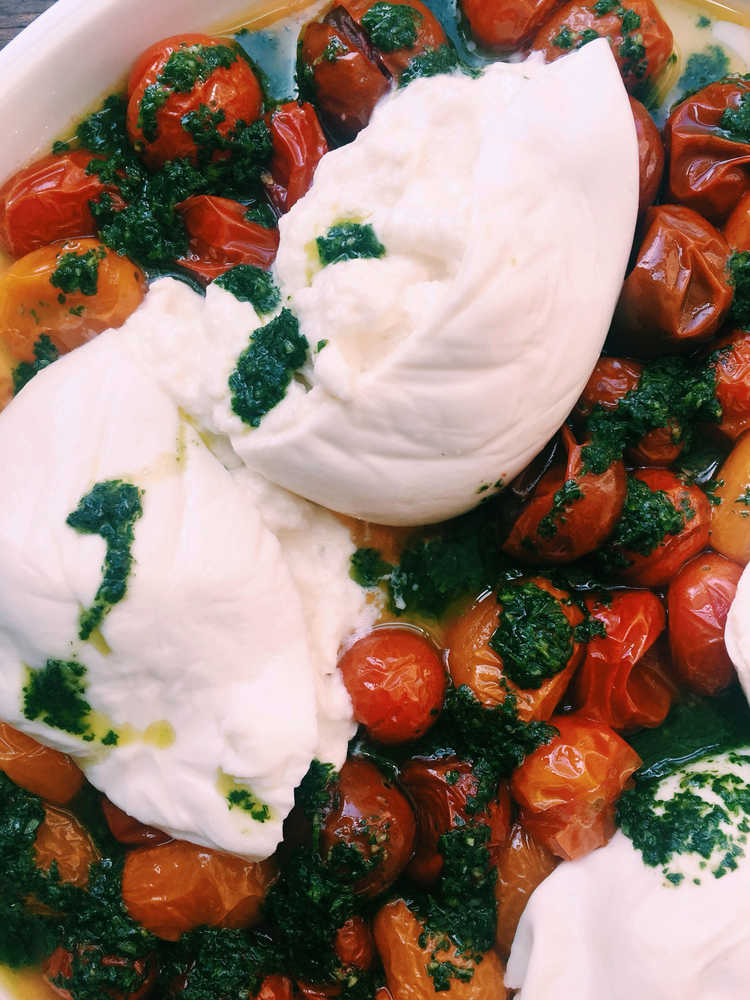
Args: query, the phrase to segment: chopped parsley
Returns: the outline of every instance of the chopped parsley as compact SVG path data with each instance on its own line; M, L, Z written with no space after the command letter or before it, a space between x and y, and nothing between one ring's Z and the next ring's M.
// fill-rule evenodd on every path
M372 225L353 222L343 222L331 227L325 235L316 239L316 243L320 262L323 267L344 261L360 258L381 258L387 251L377 238Z
M726 108L722 114L718 125L724 132L727 138L740 143L750 143L750 82L744 84L744 89L736 106Z
M236 808L240 809L250 814L253 820L260 822L265 822L271 818L271 814L269 806L261 801L246 787L238 786L230 790L226 797L230 810Z
M280 293L270 273L251 265L238 265L217 278L213 284L230 292L238 301L250 303L259 315L271 313L280 303Z
M79 292L85 296L93 296L97 293L99 264L106 256L106 251L102 248L93 248L83 253L70 252L62 254L59 258L55 270L50 278L50 283L61 290L65 294L71 294ZM64 294L62 299L64 303Z
M641 17L635 10L624 7L619 0L597 0L590 9L598 19L614 13L620 20L623 39L618 48L618 55L623 61L622 72L640 78L645 76L647 68L646 51L641 33L635 34L641 26ZM580 48L602 36L595 28L589 27L577 32L569 25L563 25L551 41L554 46L565 51Z
M67 517L66 523L81 534L93 534L101 536L106 541L106 552L102 570L102 581L98 589L92 607L82 610L79 619L79 639L88 639L114 605L124 598L127 588L127 581L133 564L132 549L134 538L134 524L142 515L142 491L132 484L117 480L98 482L81 500L76 510Z
M451 72L459 67L458 55L452 44L446 42L436 49L428 48L411 59L402 73L399 80L399 87L405 86L414 80L421 77L431 77Z
M711 19L704 15L699 15L696 21L696 27L703 29L709 27L712 23Z
M385 2L375 2L362 17L360 22L374 46L383 52L392 52L399 49L414 46L418 35L418 25L424 17L420 12L405 4L396 4Z
M728 322L733 325L745 330L750 329L750 251L734 252L729 259L729 281L734 290L734 297L728 316Z
M652 491L647 484L633 476L628 476L626 498L624 508L611 539L596 555L604 568L615 571L626 567L628 562L624 552L632 552L645 556L650 555L663 541L667 535L677 535L685 527L686 511L675 508L666 492L659 490Z
M564 25L553 39L552 43L554 46L566 51L571 49L573 47L575 39L572 31L569 26Z
M258 201L249 206L245 214L245 219L250 222L268 229L273 229L277 224L277 218L272 207L266 202ZM267 151L259 145L258 149L259 155L259 160L264 160Z
M583 492L575 479L569 479L555 492L551 509L540 521L538 528L538 534L543 538L550 539L557 534L559 524L564 524L568 513L575 502L583 497Z
M678 82L678 87L686 94L697 92L709 84L726 76L729 68L729 60L723 49L717 45L709 45L701 52L691 54L687 61L685 68Z
M21 362L14 368L12 373L14 393L18 393L36 374L58 359L60 353L46 334L41 334L34 345L33 350L35 360L31 362Z
M86 700L86 668L79 662L48 659L44 667L30 672L28 681L23 690L25 717L32 721L40 720L47 725L83 738L89 741L93 739L89 721L91 706Z
M375 587L383 580L388 579L394 567L382 558L379 552L373 548L359 548L352 554L350 574L353 580L361 586L366 588Z

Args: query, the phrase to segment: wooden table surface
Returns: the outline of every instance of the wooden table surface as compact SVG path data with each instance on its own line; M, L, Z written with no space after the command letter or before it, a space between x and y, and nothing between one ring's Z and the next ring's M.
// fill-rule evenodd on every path
M4 45L40 13L52 5L53 0L0 0L0 48Z

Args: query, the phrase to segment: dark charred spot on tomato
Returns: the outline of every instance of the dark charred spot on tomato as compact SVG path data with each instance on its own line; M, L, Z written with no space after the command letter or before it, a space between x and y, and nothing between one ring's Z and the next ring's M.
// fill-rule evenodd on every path
M280 304L280 293L270 273L251 265L238 265L216 279L213 284L230 292L238 301L250 303L259 315L270 313Z
M93 740L93 735L89 722L91 707L85 698L86 688L86 668L79 662L48 659L44 667L38 670L32 670L27 683L23 690L24 700L24 716L31 721L39 720L56 729Z
M727 107L723 112L719 121L719 126L724 132L727 138L733 141L741 143L750 143L750 83L740 96L738 104L734 107Z
M375 259L383 257L387 250L379 241L372 225L346 221L330 227L325 236L317 237L316 243L321 266L326 266L344 261L360 258Z
M685 512L675 507L666 492L659 490L652 491L647 484L633 476L628 477L626 499L622 514L610 542L598 552L597 559L605 569L615 571L629 566L625 550L645 556L649 555L670 535L678 535L683 529L686 522Z
M64 295L78 292L86 296L94 296L97 292L99 267L100 263L106 256L106 251L102 248L93 248L83 253L69 252L64 253L60 256L55 270L50 277L50 283L55 287L61 289L64 303Z
M401 48L412 47L417 41L419 24L424 17L420 12L405 4L394 4L386 2L376 2L362 17L360 23L368 35L373 45L381 51L389 53Z
M423 52L416 55L410 60L399 79L399 86L404 87L414 80L423 77L431 77L452 72L460 67L458 55L454 47L449 41L436 48L428 48Z
M703 51L691 54L688 59L683 72L678 81L678 86L685 97L702 89L711 83L718 81L725 77L729 68L729 60L724 50L719 45L708 45Z
M729 259L729 281L734 291L734 297L728 316L729 323L742 329L750 329L750 251L734 252Z
M58 359L60 353L46 334L41 334L33 346L34 362L21 362L14 368L12 373L14 394L18 393L36 374Z
M566 517L576 500L582 499L584 493L575 479L569 479L555 492L551 509L539 522L538 533L543 538L549 539L557 535L558 525L566 523Z
M363 588L369 588L377 586L383 581L389 578L393 570L393 566L382 558L378 550L371 548L359 548L351 556L350 577Z

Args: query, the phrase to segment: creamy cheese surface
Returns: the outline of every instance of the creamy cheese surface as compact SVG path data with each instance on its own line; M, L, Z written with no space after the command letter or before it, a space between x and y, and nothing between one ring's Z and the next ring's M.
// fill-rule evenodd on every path
M746 567L740 578L735 596L728 614L725 627L725 644L730 657L736 669L737 674L746 696L750 699L750 567Z

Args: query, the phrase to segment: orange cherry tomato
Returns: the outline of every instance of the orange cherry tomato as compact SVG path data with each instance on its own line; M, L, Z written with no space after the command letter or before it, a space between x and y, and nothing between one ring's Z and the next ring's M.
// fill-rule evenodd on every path
M139 58L131 74L128 91L127 128L131 140L141 152L147 165L155 169L169 160L180 158L198 159L198 149L193 137L184 124L185 117L204 108L223 116L217 126L218 132L225 137L240 122L251 123L259 117L262 109L263 97L259 83L250 65L232 43L201 34L188 34L170 37L154 44ZM171 57L180 52L187 54L216 46L228 47L235 56L230 65L216 67L203 81L199 77L191 88L184 92L160 83L160 77ZM155 117L152 127L144 117L149 98L155 89L161 102L154 110Z
M716 224L721 224L734 209L742 196L750 190L750 143L735 141L727 136L720 123L725 112L737 108L750 90L750 82L739 77L727 82L710 84L678 105L668 119L664 131L669 161L669 198L695 210Z
M529 833L557 856L567 860L575 859L607 843L615 831L614 813L616 802L631 776L641 762L635 751L607 725L578 713L553 717L551 723L560 731L558 736L529 755L514 774L511 783L511 793L522 809L519 818Z
M557 0L461 0L460 6L467 21L472 35L478 44L486 49L501 51L507 51L520 48L534 35L557 4Z
M158 971L155 961L151 958L135 959L119 956L101 956L98 949L92 946L82 945L77 950L77 958L83 963L98 960L104 968L121 967L131 967L137 984L136 989L125 994L112 990L105 990L102 1000L143 1000L150 995L156 983ZM73 994L62 985L57 985L56 981L73 979L73 953L60 946L43 964L42 969L43 977L53 993L67 1000L75 1000Z
M371 764L361 760L350 759L346 761L338 777L334 798L325 815L321 838L321 852L326 856L337 843L354 844L366 859L377 859L378 865L356 885L356 891L363 896L376 896L395 881L410 860L414 846L416 830L414 814L406 797Z
M665 152L661 136L651 116L642 103L630 96L631 108L633 112L639 151L639 213L643 213L654 201L659 190L665 165Z
M54 806L44 804L45 819L39 827L34 845L35 858L37 866L47 872L55 861L61 880L84 888L88 883L90 865L99 860L99 854L89 834L72 813Z
M352 701L355 719L365 726L372 739L387 744L401 743L420 738L436 720L442 708L446 685L446 670L437 649L424 635L409 627L377 628L350 647L339 662L339 669Z
M660 725L667 716L672 700L672 686L644 660L645 655L666 628L666 615L661 600L649 590L616 591L607 605L588 598L586 603L592 617L604 625L607 636L592 638L587 645L585 660L575 679L575 695L577 703L584 714L600 720L615 729L628 729L641 726L652 727Z
M60 353L65 353L81 345L106 329L120 327L144 299L146 288L145 278L140 269L127 258L115 253L96 240L87 238L67 241L33 251L14 263L0 279L0 335L13 357L20 361L33 361L35 344L42 334L47 335ZM61 261L70 253L77 256L98 255L96 293L89 295L76 291L65 293L52 283Z
M632 0L626 7L641 20L636 30L628 32L623 25L622 7L598 16L592 4L573 0L556 10L544 23L533 41L532 50L543 52L547 62L553 61L585 42L584 32L595 31L599 36L607 38L627 87L631 90L644 79L656 76L666 64L673 48L673 34L652 0Z
M276 973L265 977L258 991L254 996L254 1000L293 1000L295 994L293 982L287 977Z
M628 566L619 573L623 581L642 587L658 587L666 585L682 566L708 545L711 521L711 506L705 493L698 486L688 486L667 469L639 469L634 472L634 476L646 484L652 492L663 491L675 509L684 515L684 527L676 534L666 534L663 540L647 555L629 550L622 550Z
M729 217L723 229L724 236L731 249L738 251L750 251L750 191L748 191L739 201Z
M258 922L263 901L277 871L272 859L257 863L181 841L173 841L167 844L135 850L127 856L123 872L122 889L124 903L130 916L159 938L175 942L181 934L202 925L230 928L246 928Z
M492 853L497 852L505 841L510 825L510 800L506 786L501 786L496 800L480 813L470 814L467 807L469 799L478 793L479 784L470 763L453 756L430 759L415 758L408 762L402 770L400 782L413 804L417 825L416 847L414 856L407 870L408 877L423 885L429 885L439 877L443 867L443 858L438 845L440 837L450 830L473 821L488 824L491 832L489 848Z
M511 947L520 918L531 894L554 869L559 860L542 844L534 839L521 823L515 821L505 842L499 850L497 860L497 879L495 891L498 920L496 943L502 957L506 958L510 953Z
M661 205L649 209L645 215L646 234L639 249L635 265L625 280L614 318L615 333L622 342L642 355L649 356L689 349L717 333L732 303L733 291L728 281L727 268L730 250L722 234L697 213L683 206Z
M291 208L307 191L311 185L317 164L328 151L328 146L314 108L308 103L291 102L280 106L269 115L269 122L273 148L273 156L269 169L273 181L268 190L271 200L278 211L283 214Z
M735 440L750 427L750 332L736 330L720 339L712 353L716 359L714 366L716 377L716 397L721 407L722 414L719 427L731 440Z
M736 673L725 646L724 635L726 620L743 568L715 553L705 552L685 565L670 584L668 593L669 633L673 664L679 678L687 687L700 694L713 696L732 682Z
M503 551L522 563L564 563L573 561L597 549L612 532L622 511L626 495L626 473L622 461L615 462L600 475L584 471L581 446L577 443L570 430L565 425L561 432L567 459L565 467L553 467L544 475L515 522L503 546ZM554 507L558 492L569 484L573 485L573 498L558 511Z
M750 434L743 434L736 443L717 474L718 485L713 494L718 502L711 510L711 526L710 539L711 547L727 558L744 567L750 560L750 452Z
M420 0L389 0L394 5L408 6L419 15L415 25L417 32L414 44L391 51L380 49L373 45L379 59L393 77L398 80L410 61L417 55L429 49L437 49L446 42L446 36L441 24L429 8ZM369 40L368 32L361 23L364 16L378 0L342 0L342 5ZM335 27L340 27L331 20Z
M0 769L17 785L55 805L66 805L78 794L84 783L83 773L69 756L39 743L28 735L0 722Z
M121 843L129 845L155 845L167 843L173 839L168 835L154 828L141 823L120 809L107 798L103 796L101 804L105 819L113 836Z
M360 916L354 916L346 921L337 931L334 942L334 950L343 967L353 967L363 970L367 970L372 966L375 956L375 947L371 929L365 920Z
M97 230L89 205L90 201L98 201L102 194L110 189L103 185L98 176L87 172L88 163L98 158L83 150L77 150L47 157L14 174L0 189L0 244L12 257L20 257L51 243L75 237L95 236Z
M451 626L446 637L449 672L456 687L466 684L484 706L502 704L509 690L515 697L519 718L525 721L548 719L556 708L584 654L584 646L574 641L572 655L565 668L557 674L547 679L536 689L521 689L506 676L500 656L488 644L499 624L500 607L494 592L480 599ZM531 581L554 596L559 602L565 616L573 629L584 619L579 608L570 602L570 595L541 577L532 577Z
M207 195L198 195L187 199L178 206L187 230L189 241L189 252L187 257L180 259L178 263L205 281L211 281L237 265L248 264L265 269L269 268L275 259L279 241L278 229L265 227L246 219L247 207L233 200Z

